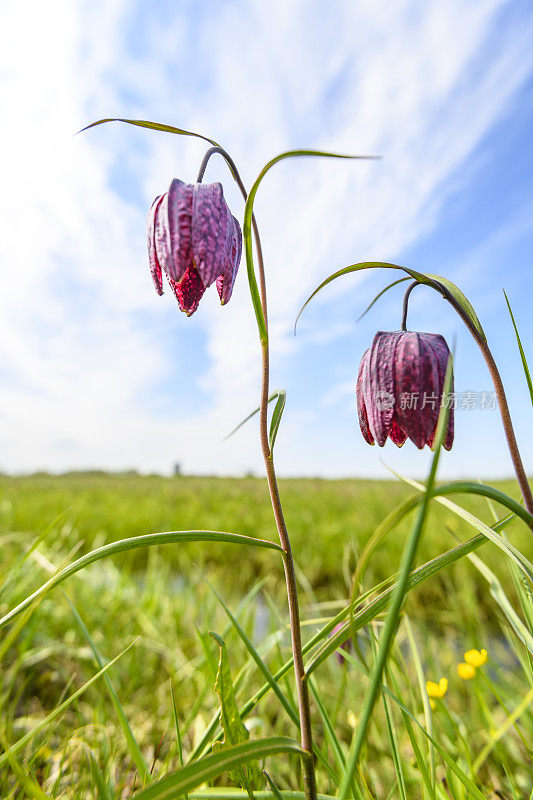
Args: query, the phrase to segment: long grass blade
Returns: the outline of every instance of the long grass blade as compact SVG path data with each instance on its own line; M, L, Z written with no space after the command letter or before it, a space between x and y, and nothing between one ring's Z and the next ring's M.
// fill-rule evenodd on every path
M103 675L121 658L131 649L135 642L133 642L108 663L68 698L59 705L49 714L32 728L30 731L13 744L4 753L0 755L0 767L4 766L11 754L15 754L21 750L37 734L46 727L66 710L72 703L76 699L81 695Z
M116 541L96 549L83 556L57 573L28 597L0 619L0 629L38 598L46 594L53 588L69 577L93 563L105 558L133 549L165 544L197 542L201 541L229 543L276 550L283 553L281 546L276 543L239 534L224 532L200 530L179 531L149 534Z
M473 767L474 775L478 772L490 753L499 741L515 723L518 719L527 709L533 701L533 688L531 688L524 697L515 709L504 721L497 730L492 733L490 740L481 751L474 762Z
M401 283L402 283L407 281L411 279L408 276L394 281L383 288L374 298L371 302L357 319L356 322L361 321L364 317L371 309L382 296L390 289Z
M260 405L249 414L228 434L223 438L226 440L233 436L233 435L260 411ZM281 393L285 394L285 390L274 390L270 395L268 399L268 403L279 397Z
M143 782L151 782L152 778L137 741L132 731L125 713L109 676L106 672L103 676L106 687L116 712L127 743L130 754L135 764ZM67 594L63 593L71 609L80 630L90 647L97 665L100 670L104 667L104 663L88 630L75 605Z
M494 499L511 510L514 515L518 516L529 524L533 518L522 506L502 492L491 487L476 483L458 482L435 488L434 495L436 501L448 508L454 513L469 523L472 527L481 532L510 558L514 561L528 579L533 583L533 565L518 549L469 511L447 499L446 495L461 493L479 494ZM389 470L403 482L421 491L425 491L424 485L394 470Z
M503 290L507 305L514 329L520 354L523 368L532 404L533 404L533 383L524 349L522 343L508 297L504 289Z
M229 747L211 754L195 762L191 762L184 767L143 789L135 795L136 800L172 800L202 784L215 778L223 773L232 771L246 763L282 753L297 755L303 758L308 757L306 752L302 750L296 741L286 737L273 737L265 739L260 739Z

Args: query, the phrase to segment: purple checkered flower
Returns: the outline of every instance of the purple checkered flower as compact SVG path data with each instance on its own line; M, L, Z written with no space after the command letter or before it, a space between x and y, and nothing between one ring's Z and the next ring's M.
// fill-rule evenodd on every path
M357 384L357 399L359 422L363 436L368 443L383 446L388 437L400 448L409 437L420 450L426 445L433 445L439 413L447 364L450 353L444 338L438 334L397 331L376 333L372 345L363 355L359 369ZM454 433L453 407L450 408L444 446L447 450L451 449ZM449 392L453 392L453 380Z
M222 305L228 302L231 296L240 261L242 246L242 233L238 222L232 215L225 201L221 183L188 185L175 178L171 183L168 191L154 200L148 215L148 249L151 274L158 294L163 294L162 269L165 274L182 310L189 316L195 312L206 289L215 281Z

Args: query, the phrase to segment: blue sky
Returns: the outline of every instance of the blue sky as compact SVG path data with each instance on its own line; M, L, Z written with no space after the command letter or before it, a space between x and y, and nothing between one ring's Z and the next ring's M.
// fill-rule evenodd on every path
M208 474L262 473L255 420L227 442L222 437L257 404L260 377L258 340L243 267L230 304L221 309L215 291L209 291L191 320L181 314L170 293L159 299L151 286L146 253L146 212L154 196L165 191L174 176L193 182L205 148L201 142L114 124L73 137L72 133L97 118L115 116L151 119L203 132L225 144L249 187L265 162L284 149L311 147L384 156L378 163L297 160L276 166L262 184L255 204L265 252L270 304L273 386L287 389L287 406L277 444L279 472L284 475L387 476L385 464L416 477L426 474L430 455L408 443L403 447L368 448L359 432L355 408L355 377L360 358L376 331L399 328L403 286L390 291L360 323L356 318L389 278L388 272L350 276L327 288L305 312L295 339L291 330L300 305L323 278L340 267L362 260L386 260L446 276L461 286L477 310L501 368L526 466L533 471L531 408L501 287L507 290L530 358L533 236L532 152L533 12L529 3L482 0L356 2L170 2L54 0L33 7L30 27L22 4L9 0L0 11L0 104L3 120L0 154L1 281L0 306L0 469L11 472L98 467L168 472L178 460L186 472ZM458 409L454 450L442 456L441 476L495 477L512 474L498 412ZM451 309L432 291L420 287L411 298L409 328L441 333L456 346L456 391L491 391L490 378L474 343ZM205 180L221 180L232 211L242 221L243 203L221 161L212 160Z

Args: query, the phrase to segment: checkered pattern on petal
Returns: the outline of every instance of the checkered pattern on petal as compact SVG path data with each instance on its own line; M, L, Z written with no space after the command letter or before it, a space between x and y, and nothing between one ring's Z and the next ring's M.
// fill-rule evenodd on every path
M228 302L231 296L240 262L242 249L242 233L238 222L232 215L232 233L225 266L224 273L216 279L216 285L221 301L223 305Z
M155 216L162 200L162 196L158 196L153 202L148 214L147 234L148 242L149 264L152 277L156 290L159 295L163 295L162 272L157 256L154 237L155 227Z
M233 218L224 199L221 183L199 184L194 185L192 216L192 253L195 265L204 284L207 288L220 276L224 274L227 261L227 255L230 248L233 234Z

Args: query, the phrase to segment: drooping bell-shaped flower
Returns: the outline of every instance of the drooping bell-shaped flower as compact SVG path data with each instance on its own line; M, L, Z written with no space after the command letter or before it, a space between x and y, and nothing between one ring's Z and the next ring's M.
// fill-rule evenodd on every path
M388 437L400 448L409 437L420 450L427 444L432 447L440 409L446 371L450 351L443 337L438 334L397 331L376 333L372 345L363 355L359 369L357 384L357 399L359 422L363 436L368 443L383 446ZM444 448L451 450L454 434L453 406L450 406ZM453 393L453 379L449 393Z
M238 222L232 215L225 201L221 184L187 184L175 178L171 183L168 191L154 200L148 215L148 249L151 274L158 294L163 294L162 270L164 271L181 309L189 316L195 312L206 289L215 281L222 305L227 303L231 296L240 261L242 246L242 233Z

